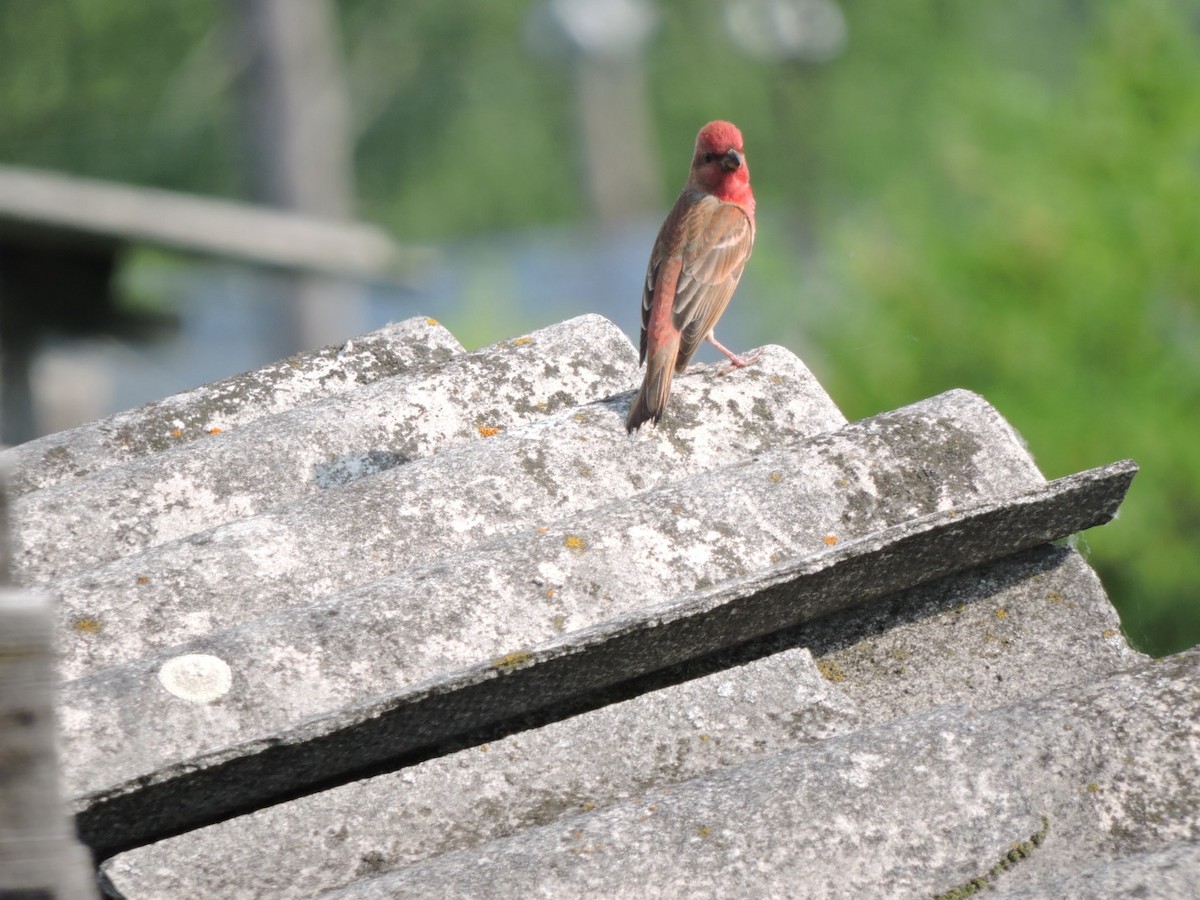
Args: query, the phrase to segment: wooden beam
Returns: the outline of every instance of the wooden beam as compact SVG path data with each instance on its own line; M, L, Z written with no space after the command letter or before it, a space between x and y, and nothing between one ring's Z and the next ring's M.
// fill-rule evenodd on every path
M388 277L402 275L429 259L429 251L414 247L402 247L373 225L296 214L260 206L169 191L125 185L24 168L0 165L0 233L16 237L42 237L66 242L96 240L117 244L142 244L295 270L353 277Z

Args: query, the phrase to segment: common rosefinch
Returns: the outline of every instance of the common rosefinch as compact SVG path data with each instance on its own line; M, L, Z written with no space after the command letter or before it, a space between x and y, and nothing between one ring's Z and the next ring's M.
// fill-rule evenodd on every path
M643 295L640 361L646 364L645 379L630 408L625 426L631 432L648 420L660 421L667 401L674 372L684 371L703 339L709 342L728 358L733 369L751 364L758 353L741 358L716 341L713 332L735 289L753 246L755 205L740 130L728 121L714 121L704 126L698 134L689 179L660 229L649 260Z

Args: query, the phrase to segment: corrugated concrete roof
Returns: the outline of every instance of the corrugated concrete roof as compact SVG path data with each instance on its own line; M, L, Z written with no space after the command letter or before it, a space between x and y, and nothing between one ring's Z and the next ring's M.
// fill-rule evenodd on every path
M1154 662L1130 649L1095 574L1063 538L1113 517L1137 468L1123 461L1047 482L1010 426L982 397L958 390L850 424L794 354L772 346L754 367L723 376L701 366L679 380L663 425L628 438L622 420L638 376L635 350L613 324L590 315L468 354L435 321L422 319L12 450L14 573L58 597L63 778L82 837L100 855L109 891L124 897L476 896L518 892L566 896L928 896L986 886L1024 896L1119 895L1147 884L1155 896L1198 879L1200 653Z

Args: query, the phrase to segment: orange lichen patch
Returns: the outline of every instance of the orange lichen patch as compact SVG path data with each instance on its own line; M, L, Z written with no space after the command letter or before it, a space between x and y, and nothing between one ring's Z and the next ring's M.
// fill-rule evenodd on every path
M533 342L533 338L528 336L517 338L512 341L513 346L520 346L530 344Z
M218 427L214 427L207 430L208 435L215 435L221 433L222 429Z
M430 326L435 326L439 325L439 321L431 317L426 317L426 323Z
M505 671L511 671L527 663L533 659L534 655L528 651L515 651L496 658L491 661L491 665L495 668Z
M556 589L547 589L546 594L547 598L553 598L556 594Z
M170 432L171 436L177 438L182 437L183 432L182 429L176 428Z
M817 666L818 670L823 677L832 682L837 683L845 681L846 677L845 673L837 662L826 659L822 659L817 662Z
M482 425L478 425L477 430L481 437L486 438L492 437L499 433L500 428Z
M567 535L564 540L564 547L577 552L583 552L586 547L586 541L581 537L577 535Z
M832 534L827 534L822 537L823 543L827 546L833 547L837 544L839 539L836 535Z
M150 577L142 575L136 579L136 584L140 586L147 586L150 582Z
M91 616L80 616L73 619L72 626L75 631L82 634L98 634L103 630L103 626L99 619Z
M538 527L535 529L537 534L545 534L549 532L549 527Z

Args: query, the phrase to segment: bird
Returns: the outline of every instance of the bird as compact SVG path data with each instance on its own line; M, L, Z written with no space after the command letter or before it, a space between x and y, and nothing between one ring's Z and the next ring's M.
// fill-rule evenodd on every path
M640 363L646 366L643 382L630 407L625 425L630 434L647 421L658 423L663 415L674 374L685 370L702 341L706 340L730 360L730 370L753 364L760 351L740 357L715 340L714 327L730 301L752 249L755 236L755 205L741 131L732 122L717 120L702 126L697 136L688 179L662 226L652 249L646 273L641 308Z

